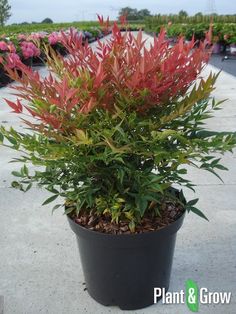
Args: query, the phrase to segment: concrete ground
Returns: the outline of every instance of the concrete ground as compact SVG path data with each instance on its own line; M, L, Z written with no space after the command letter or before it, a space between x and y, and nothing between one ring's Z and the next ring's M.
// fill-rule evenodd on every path
M227 59L224 58L225 54L221 54L219 55L212 55L212 57L210 61L210 64L230 74L235 76L236 74L236 55L227 55Z
M41 207L42 201L48 196L45 191L35 188L25 194L9 187L13 178L10 173L13 169L18 169L20 165L8 163L10 159L16 156L16 152L8 150L0 146L0 295L5 296L5 314L74 314L81 313L96 314L117 313L131 313L123 311L116 307L105 307L95 302L84 289L84 280L80 263L75 237L69 227L65 216L59 211L51 215L51 205ZM191 168L188 175L198 185L194 196L192 192L186 191L188 198L200 197L199 206L209 218L209 223L199 218L193 214L187 215L183 226L178 235L171 278L170 291L180 291L184 286L187 279L195 280L199 287L205 287L212 291L232 291L231 303L227 305L200 305L199 313L210 314L219 314L224 313L231 314L236 313L236 158L236 153L224 155L223 160L229 171L222 173L224 184L214 177L204 172L200 173ZM216 113L214 118L206 124L210 129L236 131L236 78L226 73L222 72L217 82L214 94L217 99L228 98L223 110ZM8 126L21 127L17 116L11 113L2 98L15 98L9 94L11 90L7 87L0 90L1 103L0 112L0 123ZM164 305L160 303L141 310L131 312L139 314L158 313L164 314L189 313L186 305ZM218 70L209 65L204 73ZM41 67L40 71L42 75L46 74L46 69Z

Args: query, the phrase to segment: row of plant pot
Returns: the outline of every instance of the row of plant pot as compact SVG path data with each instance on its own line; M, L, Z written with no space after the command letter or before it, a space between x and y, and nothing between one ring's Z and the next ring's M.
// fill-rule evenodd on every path
M159 14L149 17L148 16L145 20L146 24L151 25L156 24L154 25L160 24L158 25L166 24L170 21L175 24L182 23L191 24L208 23L212 22L212 20L217 23L224 23L222 24L231 23L236 23L236 16L235 14L229 15L230 14L225 15L211 14L203 14L200 12L192 16L185 16L177 14Z
M213 53L218 53L227 51L230 53L235 54L236 40L236 23L230 23L226 24L220 23L212 23L212 33ZM173 24L170 21L166 26L166 34L170 41L175 42L179 36L184 36L186 41L191 41L193 34L196 41L202 40L205 36L205 34L210 27L210 24L208 23L189 24L185 23ZM145 27L146 31L158 34L163 26L159 24L153 24L147 23Z
M16 63L19 59L25 64L29 66L41 66L45 64L45 55L42 53L41 48L44 44L49 45L58 53L63 56L67 55L67 50L61 42L61 32L54 32L50 33L44 32L36 32L38 33L24 34L18 34L17 37L10 37L2 36L0 43L0 88L5 86L12 81L7 74L4 69L4 63L11 67L9 68L14 68ZM81 31L74 28L64 31L64 33L68 35L71 30L78 33L79 36L82 36L83 42L88 41L89 44L101 38L110 33L110 30L103 30L99 28L92 27L87 31ZM121 31L137 31L141 29L134 25L135 26L121 27Z
M212 54L225 54L236 55L236 44L227 44L223 41L214 43L211 44L212 48ZM178 38L168 37L166 37L166 38L171 46L173 46L178 42ZM145 32L148 34L152 36L155 35L159 35L154 33L149 31L150 32ZM200 41L198 39L195 44L196 46L198 45ZM185 39L184 43L188 43L191 41Z
M15 37L11 37L11 38L3 36L0 40L0 87L6 86L10 82L12 81L7 74L3 66L6 65L13 69L16 65L19 60L20 60L25 64L29 66L41 66L45 64L45 55L42 51L41 47L45 44L50 46L56 52L63 56L67 55L67 49L63 45L61 41L61 32L54 32L49 34L45 32L38 32L40 33L24 34L20 34ZM99 29L92 28L93 31L80 31L76 29L71 29L63 32L67 34L72 31L82 37L83 42L87 41L91 43L104 36L104 33Z
M233 55L236 55L236 43L234 44L232 44L228 45L223 42L218 42L213 44L212 53L215 54L220 54L225 53Z

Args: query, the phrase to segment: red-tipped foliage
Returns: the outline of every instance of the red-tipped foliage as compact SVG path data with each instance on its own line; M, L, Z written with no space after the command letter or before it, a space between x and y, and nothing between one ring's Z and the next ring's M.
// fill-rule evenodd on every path
M129 32L122 33L115 22L112 31L112 37L103 42L99 41L95 53L88 44L83 42L82 38L72 29L69 35L62 32L61 36L63 44L71 55L65 59L59 56L48 54L48 66L55 75L50 74L45 78L41 78L38 73L20 62L17 67L18 72L7 68L10 76L21 84L13 87L17 92L17 96L30 102L26 107L29 113L40 120L43 124L64 130L68 130L68 121L77 115L86 114L97 108L103 108L111 112L115 110L116 106L120 106L128 113L134 111L140 114L147 115L153 109L174 102L180 97L184 96L186 92L196 79L209 58L208 44L210 39L210 34L206 35L206 40L195 47L194 39L189 43L185 44L183 38L180 38L175 46L171 48L165 37L165 29L161 30L159 36L154 38L149 48L145 46L142 31L136 36ZM9 106L17 113L22 112L22 106L8 101ZM101 26L109 27L109 18L105 23L103 17L98 16Z
M119 19L122 26L127 25L127 14L120 16Z
M167 217L164 212L169 205L175 209L178 217L183 210L192 211L205 218L204 214L195 207L196 199L186 203L182 194L171 188L173 184L193 189L193 185L186 177L186 164L215 173L216 169L225 169L219 162L218 154L233 150L236 143L235 134L226 132L210 132L204 128L204 120L208 119L221 102L209 101L209 95L214 89L214 84L218 75L210 73L206 79L200 76L201 70L208 61L210 53L209 48L210 32L203 42L196 43L193 38L190 43L185 43L181 37L173 48L165 38L165 30L161 30L158 37L145 41L141 31L134 35L129 32L122 33L115 22L111 37L97 43L96 52L72 29L69 34L61 33L62 43L70 54L65 59L49 49L45 49L49 71L48 77L41 77L39 73L19 62L16 69L7 68L10 76L20 84L12 86L18 99L14 102L7 100L8 104L15 113L24 113L32 117L23 120L34 132L18 132L12 128L8 131L2 126L0 130L0 142L4 144L6 138L8 146L27 153L19 159L25 163L29 162L46 168L29 175L25 165L20 172L21 180L17 187L22 188L27 183L26 191L30 188L32 182L37 182L56 195L44 201L45 205L59 195L64 198L66 213L78 217L105 217L108 222L129 224L130 231L135 232L135 224L141 225L146 218ZM99 16L100 23L107 28L109 20L105 21ZM212 154L217 151L216 159Z
M98 14L97 15L100 26L102 29L102 30L105 34L108 33L109 33L110 27L110 23L109 18L108 16L106 21L105 22L103 17L104 16L102 16Z

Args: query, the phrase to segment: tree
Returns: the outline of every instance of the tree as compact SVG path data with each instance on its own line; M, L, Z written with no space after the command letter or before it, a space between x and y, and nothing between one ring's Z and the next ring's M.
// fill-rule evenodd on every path
M138 12L139 19L145 19L143 18L147 17L151 16L151 14L149 10L147 9L142 9L138 11Z
M119 12L119 17L125 15L127 20L138 20L139 18L138 14L138 10L136 9L134 9L129 7L126 7L122 8Z
M11 14L10 9L11 11L11 6L9 5L8 0L0 0L0 25L3 26L4 26L4 25L9 18L10 18Z
M186 11L182 10L180 11L179 12L179 17L184 18L185 18L189 15L188 14Z
M126 16L127 20L133 20L144 19L146 17L151 16L151 14L149 10L147 9L143 9L139 10L128 7L124 7L119 11L119 15L118 18L119 18L124 15Z
M52 19L48 18L46 18L40 23L45 24L52 24L53 23Z
M193 16L198 17L202 17L203 16L202 12L198 12Z

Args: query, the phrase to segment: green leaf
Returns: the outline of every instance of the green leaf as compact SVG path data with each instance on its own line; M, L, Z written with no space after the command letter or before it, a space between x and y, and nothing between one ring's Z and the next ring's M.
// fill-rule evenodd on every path
M10 172L13 173L11 174L17 177L23 177L22 173L15 171Z
M22 191L24 191L22 184L18 183L20 182L15 181L14 180L11 184L12 187L16 189L18 189Z
M210 172L216 176L217 177L218 177L221 182L224 183L224 182L220 176L212 169L208 168L206 168L204 169Z
M190 201L185 205L188 207L190 207L196 204L199 200L198 198L196 199L194 199Z
M158 184L159 183L155 183L151 185L151 190L156 191L154 192L159 192L163 194L163 192L162 185Z
M23 168L23 175L24 173L27 177L29 174L29 173L28 169L26 165L24 165Z
M213 166L213 167L217 165L221 159L222 158L218 158L216 159L211 162L211 166Z
M62 206L61 204L59 204L55 205L52 209L52 213L53 215L54 211Z
M54 188L50 188L52 187L46 189L48 190L48 191L54 194L59 194L60 192Z
M183 195L183 190L181 189L179 193L179 200L185 205L186 204L186 200L184 194Z
M195 207L188 207L188 211L189 210L196 214L202 218L207 219L205 220L209 221L207 217L203 214L204 213Z
M187 169L183 168L181 169L179 169L178 172L180 174L187 174Z
M130 221L129 226L129 228L131 232L135 232L135 223L132 219L132 221Z
M66 215L70 213L75 210L75 207L68 207L66 210L65 208L64 215Z
M85 199L81 200L79 199L76 204L76 215L78 215L81 209L85 202Z
M125 171L120 167L118 168L117 169L117 177L119 180L121 185L122 183L123 185L124 174L125 176Z
M147 208L148 203L147 199L143 196L144 197L138 196L136 196L135 200L137 207L137 208L140 213L141 217L144 215L145 211Z
M220 164L218 164L213 167L221 170L230 170L228 168Z
M2 133L0 131L0 143L3 143L4 137Z
M11 144L16 145L17 145L17 143L16 139L10 136L6 136L7 139Z
M236 133L234 132L221 132L213 131L204 130L200 131L199 130L196 134L195 132L195 137L198 138L204 139L209 137L218 136L218 135L221 136L233 135Z
M50 197L43 202L42 206L45 205L46 205L54 201L59 195L54 195Z
M30 191L31 186L32 188L32 183L31 183L26 187L25 191L26 193L29 189Z

